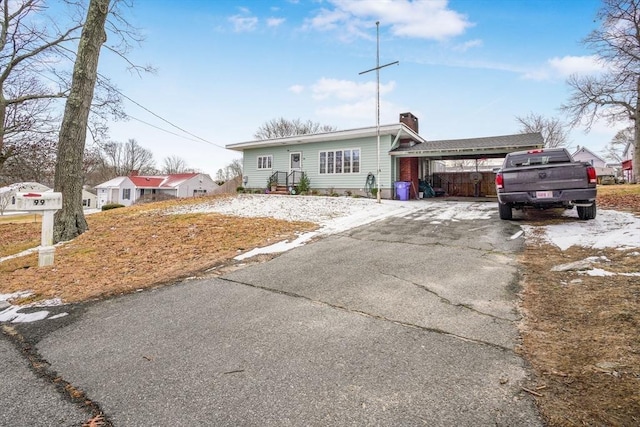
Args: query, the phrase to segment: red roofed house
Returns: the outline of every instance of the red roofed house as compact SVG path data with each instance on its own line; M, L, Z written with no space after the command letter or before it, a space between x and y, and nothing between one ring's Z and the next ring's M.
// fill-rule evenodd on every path
M133 171L130 175L115 178L96 186L97 196L97 208L101 208L104 204L118 203L126 206L130 206L143 196L164 195L180 198L193 197L210 193L217 186L208 174L194 173L171 174L158 176L145 176L137 175L137 171Z

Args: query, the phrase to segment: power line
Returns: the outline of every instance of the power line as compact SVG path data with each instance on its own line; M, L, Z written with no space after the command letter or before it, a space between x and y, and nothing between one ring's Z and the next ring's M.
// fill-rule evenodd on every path
M126 95L116 88L105 81L104 84L110 87L114 91L119 94L123 97L154 116L165 122L171 126L199 140L208 144L213 145L225 149L225 147L207 140L196 135L182 128L157 114ZM134 119L158 129L177 136L181 136L174 133L159 127L155 126L134 118ZM108 80L105 77L98 73L99 76L104 80ZM193 141L192 139L183 137L184 138ZM133 118L133 117L125 113L129 117Z
M144 121L128 114L124 113L126 117L127 117L159 130L184 139L195 142L199 142L200 141L220 148L227 149L223 146L207 140L186 130L164 118L126 95L121 91L109 83L107 78L99 73L96 74L100 77L102 81L101 83L144 110L182 132L195 138L199 141L184 136ZM38 72L43 77L55 83L58 83L50 77ZM71 61L70 57L64 54L62 55Z
M195 142L203 142L198 140L186 137L186 136L175 133L160 127L147 122L135 117L128 114L126 114L127 117L134 120L154 128L170 134L184 139Z
M112 90L113 90L128 100L144 110L175 128L201 141L224 149L225 147L207 140L196 135L174 124L168 120L155 113L134 100L129 97L123 93L113 86L109 85ZM162 130L160 127L152 126ZM165 131L169 133L173 133L165 130ZM128 113L127 116L132 117L128 115Z

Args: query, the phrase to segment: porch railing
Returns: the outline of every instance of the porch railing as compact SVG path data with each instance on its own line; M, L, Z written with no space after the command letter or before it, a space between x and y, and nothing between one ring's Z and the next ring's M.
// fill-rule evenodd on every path
M293 171L289 173L282 171L275 171L269 179L270 182L278 186L294 187L299 184L302 177L303 173L302 171Z

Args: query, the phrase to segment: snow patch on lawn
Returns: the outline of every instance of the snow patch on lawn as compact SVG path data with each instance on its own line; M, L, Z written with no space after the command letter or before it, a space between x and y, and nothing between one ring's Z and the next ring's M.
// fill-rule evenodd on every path
M618 248L624 250L636 248L640 248L640 218L630 213L608 210L599 210L596 219L584 221L578 220L557 224L542 226L521 225L526 234L532 235L534 230L542 230L541 240L554 245L564 251L572 246L580 246L598 249L607 248Z

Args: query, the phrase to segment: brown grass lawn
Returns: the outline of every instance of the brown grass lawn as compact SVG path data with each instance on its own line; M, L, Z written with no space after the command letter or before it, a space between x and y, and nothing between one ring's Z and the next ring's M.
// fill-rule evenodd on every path
M225 263L241 252L295 237L295 233L317 228L316 224L301 222L291 222L269 218L244 218L213 214L195 214L165 215L164 210L177 204L194 202L194 200L156 203L106 211L87 216L89 231L56 249L54 266L38 268L38 253L0 262L0 294L29 290L34 292L29 301L59 297L65 302L75 302L133 291L175 281ZM14 254L39 244L41 226L38 222L37 223L0 224L0 257Z
M638 250L598 249L575 247L562 251L555 246L528 241L526 248L521 257L523 276L522 306L524 315L521 332L523 339L522 352L534 368L535 378L528 388L538 394L535 398L548 426L640 426L640 277L619 275L602 277L592 277L574 272L552 272L551 267L595 256L605 256L611 261L602 267L608 271L622 273L636 273L640 271L640 257L636 254ZM613 209L640 214L640 185L620 185L598 187L598 208ZM527 215L527 222L536 225L560 221L551 215Z
M532 392L547 424L551 426L640 426L640 278L636 276L591 277L571 272L552 272L551 267L595 255L609 258L606 270L631 273L640 271L640 258L629 251L591 249L574 246L563 252L551 245L529 242L521 258L523 277L522 306L523 312L521 353L530 363L535 375L528 387ZM183 200L145 205L103 212L88 216L90 231L56 249L54 267L37 268L37 253L0 263L0 294L30 289L35 294L29 300L59 297L66 302L80 301L133 291L175 281L227 263L239 252L293 237L294 233L314 229L316 225L309 223L294 223L267 218L242 218L213 214L164 215L163 210L179 203L193 203L199 200ZM40 225L28 219L14 225L0 221L0 258L39 245ZM598 207L640 213L640 185L599 186ZM552 215L533 214L526 217L525 222L539 226L565 220Z

